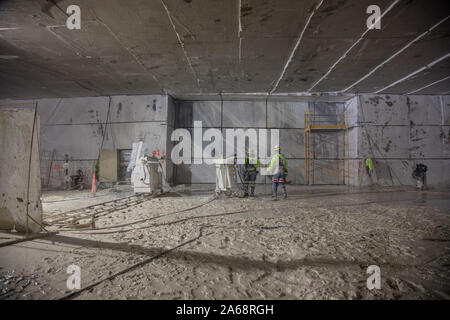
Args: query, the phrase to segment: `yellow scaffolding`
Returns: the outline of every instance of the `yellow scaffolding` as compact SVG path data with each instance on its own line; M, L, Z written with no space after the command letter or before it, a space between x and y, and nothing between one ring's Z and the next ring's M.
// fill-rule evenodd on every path
M344 161L343 176L345 184L349 185L350 180L349 147L348 116L348 110L345 110L342 114L341 121L336 116L336 123L328 124L318 124L321 122L316 119L321 116L311 116L311 112L310 109L304 114L304 118L305 160L306 177L308 177L309 184L312 184L313 178L313 167L315 155L312 153L311 132L317 130L329 131L344 130L343 143L344 149L343 158L336 159Z

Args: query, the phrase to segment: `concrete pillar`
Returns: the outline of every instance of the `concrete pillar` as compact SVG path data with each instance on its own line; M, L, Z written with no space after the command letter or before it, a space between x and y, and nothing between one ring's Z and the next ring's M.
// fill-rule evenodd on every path
M20 232L26 232L27 224L29 232L40 232L42 220L41 191L41 185L39 151L39 116L36 117L36 121L33 133L34 110L26 109L1 109L0 114L0 164L0 229L11 230L15 226L16 230ZM30 218L27 219L27 205L28 207L28 213ZM31 153L31 166L29 166L30 162L30 151ZM28 189L28 178L29 180L29 192Z

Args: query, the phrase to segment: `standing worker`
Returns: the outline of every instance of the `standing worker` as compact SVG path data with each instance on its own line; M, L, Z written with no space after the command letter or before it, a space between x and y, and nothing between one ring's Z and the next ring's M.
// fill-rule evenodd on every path
M278 185L280 185L282 190L283 195L283 199L287 198L287 195L285 183L286 176L288 172L288 169L286 157L280 152L280 148L277 144L274 148L274 154L271 159L270 163L268 167L268 171L273 172L272 179L272 190L273 192L272 197L277 201L277 193Z
M258 158L259 157L254 157L254 155L253 150L249 149L248 151L248 155L245 160L244 165L244 178L245 192L244 196L249 196L249 194L252 198L254 195L256 178L259 171L258 170L260 166L260 162Z
M372 176L373 170L373 163L371 158L366 158L365 162L367 173L370 176Z
M421 163L417 163L415 168L412 174L412 176L416 181L416 185L420 190L424 190L427 188L426 177L426 173L428 169L427 166Z

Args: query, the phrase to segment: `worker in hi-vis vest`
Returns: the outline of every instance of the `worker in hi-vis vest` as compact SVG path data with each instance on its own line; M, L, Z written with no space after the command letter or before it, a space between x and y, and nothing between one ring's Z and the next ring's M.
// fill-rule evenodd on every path
M280 148L277 144L274 148L274 154L272 157L267 170L272 173L272 189L273 193L272 196L276 201L277 197L277 193L278 185L280 185L282 190L283 198L284 199L287 197L286 186L285 187L286 178L288 171L287 161L285 156L280 152Z
M367 174L370 176L372 176L373 170L373 163L371 158L366 158L365 162Z
M260 167L260 162L258 158L259 157L254 157L254 155L253 150L249 149L248 151L248 155L245 159L244 166L244 178L245 192L245 196L249 196L249 194L252 198L254 195L256 178L259 171L258 171Z

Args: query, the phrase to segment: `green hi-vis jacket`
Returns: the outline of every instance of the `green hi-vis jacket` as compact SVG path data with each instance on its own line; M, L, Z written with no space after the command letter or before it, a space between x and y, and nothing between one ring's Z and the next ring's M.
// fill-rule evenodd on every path
M373 170L373 163L371 158L367 158L365 162L366 167L370 168L369 169L369 170Z
M280 163L281 166L280 160L281 161L284 168L284 171L287 171L288 169L286 157L283 154L279 153L272 156L270 163L268 167L268 171L270 171L274 169L276 167L277 163Z
M253 171L257 170L260 166L260 162L258 158L249 157L245 159L244 167L246 171Z

